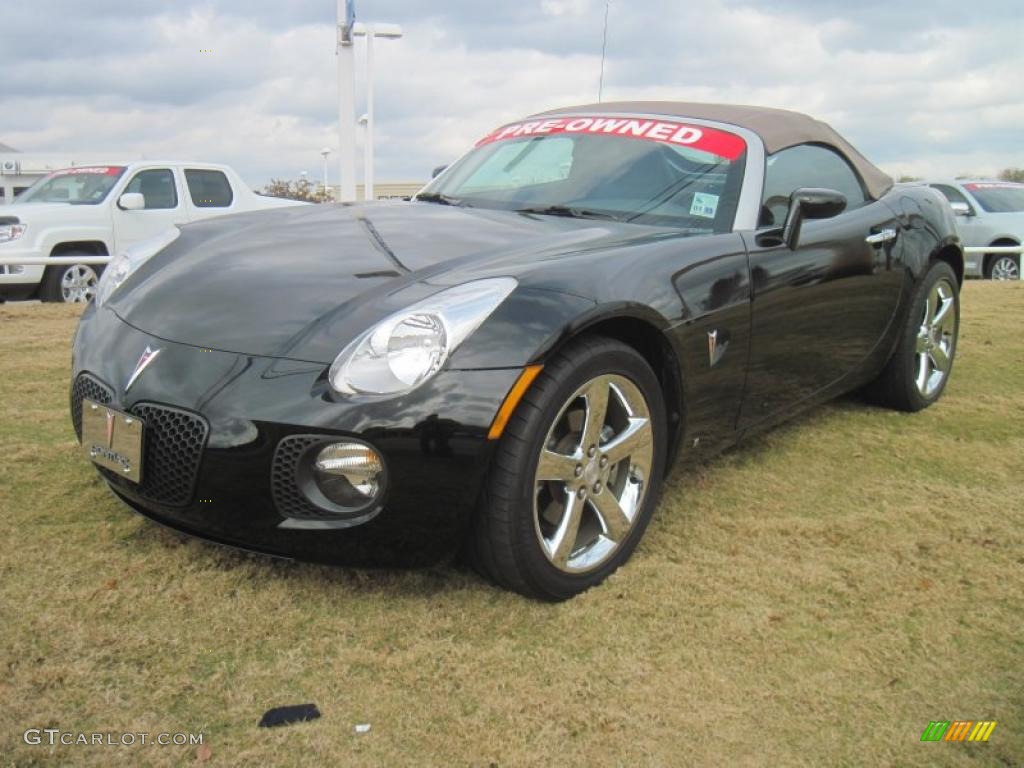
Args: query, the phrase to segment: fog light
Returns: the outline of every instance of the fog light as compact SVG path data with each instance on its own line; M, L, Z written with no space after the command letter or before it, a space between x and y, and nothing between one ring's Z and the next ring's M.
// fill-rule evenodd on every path
M314 480L318 488L328 500L340 506L353 508L365 506L376 498L381 488L384 468L382 459L376 451L366 444L351 442L328 444L317 453L313 469Z

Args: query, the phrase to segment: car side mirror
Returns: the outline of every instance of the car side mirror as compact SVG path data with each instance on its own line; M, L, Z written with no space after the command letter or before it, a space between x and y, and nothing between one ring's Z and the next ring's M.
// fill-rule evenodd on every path
M123 210L141 210L145 208L145 199L143 193L123 193L118 200L118 206Z
M954 201L949 203L954 215L967 217L972 215L972 211L968 203L961 201Z
M790 195L790 203L783 231L783 240L790 249L795 249L798 244L803 221L807 219L825 219L834 217L846 209L847 202L846 197L838 191L821 188L799 188Z
M435 178L445 171L448 167L447 163L437 166L433 169L431 176L432 179Z

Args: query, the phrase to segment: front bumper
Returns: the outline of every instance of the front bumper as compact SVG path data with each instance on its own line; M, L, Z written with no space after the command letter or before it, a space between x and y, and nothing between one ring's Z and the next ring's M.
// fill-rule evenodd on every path
M128 326L109 310L90 307L83 315L74 341L72 365L72 419L78 429L80 400L83 395L135 413L147 422L142 484L136 486L105 471L101 473L115 493L144 515L188 533L246 549L305 560L361 565L422 565L448 557L459 546L479 493L494 445L485 438L491 421L521 369L446 370L408 396L387 399L341 398L326 385L324 364L236 354L166 341ZM281 470L274 479L274 455L280 441L297 435L355 437L372 444L385 459L389 480L378 511L362 523L312 518L280 502ZM125 393L124 388L146 346L161 352Z
M41 280L46 268L40 265L23 265L13 266L0 264L0 295L18 296L32 291ZM40 251L30 248L14 247L20 245L20 241L14 241L10 243L0 244L0 256L5 261L18 258L34 259L44 255Z

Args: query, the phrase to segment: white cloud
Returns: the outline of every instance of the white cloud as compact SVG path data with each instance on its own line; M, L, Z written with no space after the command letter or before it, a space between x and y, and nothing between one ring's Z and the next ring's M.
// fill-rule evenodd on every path
M771 5L707 0L699 6L654 0L646 4L613 2L605 80L605 98L664 98L761 104L802 110L829 121L890 173L936 174L989 173L1010 165L1024 166L1024 103L1016 87L1024 61L1013 4L968 16L970 23L953 24L956 9L938 13L933 3L849 4L790 0ZM42 42L5 61L1 140L25 151L109 152L113 156L170 156L230 162L256 185L273 176L319 175L321 146L336 146L336 80L331 10L307 3L291 16L274 4L202 4L135 19L113 2L104 7L117 34L104 38L104 17L81 19L24 4L17 9L16 29L35 24L59 44L47 50ZM425 179L433 165L452 160L492 127L523 114L596 98L604 2L597 0L538 0L535 5L415 4L394 0L359 12L404 25L406 37L376 45L378 179ZM85 23L97 40L86 46L72 34Z

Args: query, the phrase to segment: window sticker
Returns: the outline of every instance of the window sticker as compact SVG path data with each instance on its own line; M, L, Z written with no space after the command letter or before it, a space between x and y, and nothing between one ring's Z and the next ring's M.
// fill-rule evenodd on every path
M566 134L596 134L611 135L692 147L731 161L736 160L746 148L745 141L737 135L706 126L695 126L669 120L586 116L567 117L535 120L510 124L496 130L476 143L477 147L499 141L524 137Z
M124 170L123 166L95 166L91 167L75 167L62 169L52 172L52 176L89 175L115 175L119 174Z
M713 194L697 192L694 195L690 210L690 215L707 218L714 218L716 214L719 196Z

